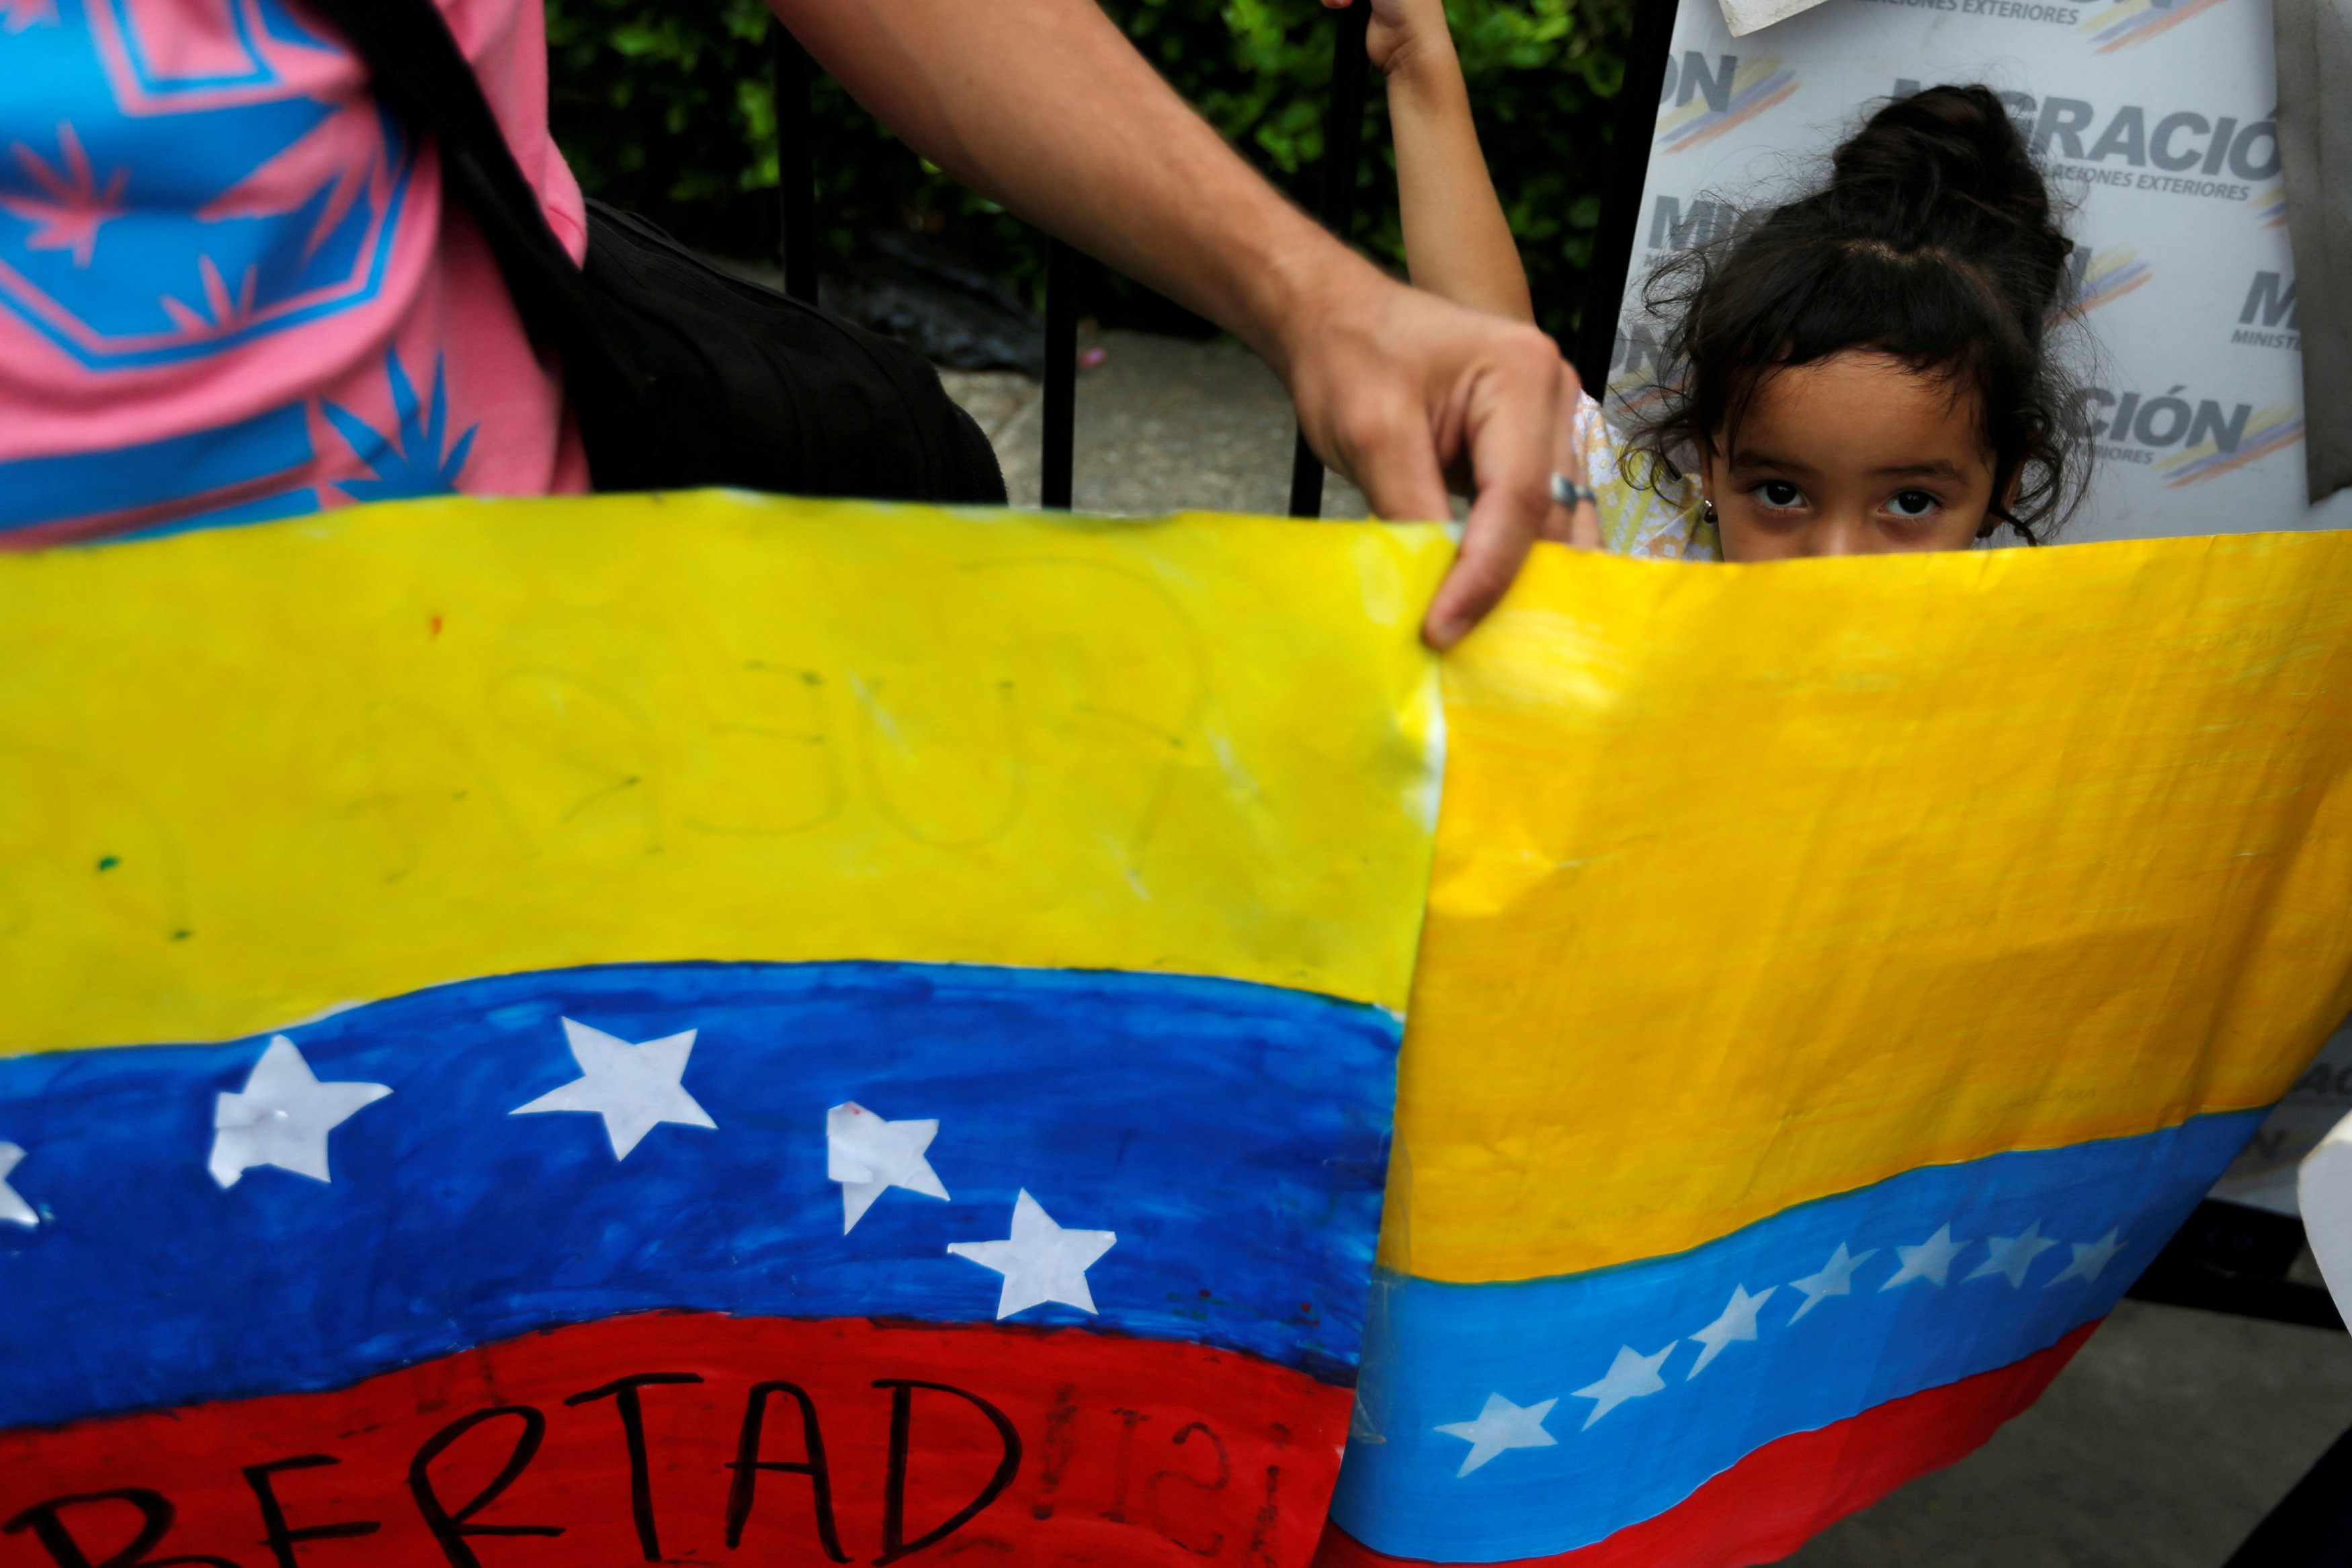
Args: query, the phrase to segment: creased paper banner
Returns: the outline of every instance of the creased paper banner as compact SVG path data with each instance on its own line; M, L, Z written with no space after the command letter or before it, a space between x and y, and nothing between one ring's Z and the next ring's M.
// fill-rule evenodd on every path
M1449 552L1436 530L1205 518L1121 525L703 497L426 505L0 561L0 1242L14 1320L44 1345L0 1384L0 1524L54 1563L194 1556L249 1568L363 1534L375 1561L513 1568L757 1551L782 1563L922 1558L1724 1564L1759 1560L1975 1442L2036 1396L2352 1003L2352 538L2274 535L1734 568L1538 552L1499 615L1438 673L1412 630Z
M1739 37L1761 28L1801 14L1822 4L1824 0L1719 0L1722 14L1731 37Z
M1304 1564L1324 1525L1357 1369L1393 1104L1394 1062L1431 851L1440 741L1436 671L1414 631L1448 549L1436 530L1223 520L1145 526L706 497L401 506L0 562L0 1266L22 1354L0 1382L0 1523L25 1562L370 1563L562 1568L589 1561L1011 1560Z
M2137 1274L2352 1006L2352 535L2319 532L1716 568L1543 554L1447 671L1447 790L1406 1046L1375 1335L1325 1561L1704 1568L1777 1560L1832 1520L1968 1451L2032 1399Z

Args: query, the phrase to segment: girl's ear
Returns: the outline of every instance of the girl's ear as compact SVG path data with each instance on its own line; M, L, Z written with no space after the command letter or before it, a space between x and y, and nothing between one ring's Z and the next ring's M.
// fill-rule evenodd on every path
M2040 543L2031 530L2014 517L2014 507L2022 486L2022 465L2021 462L2008 476L2005 484L1996 477L1996 488L2000 495L1999 502L1988 506L1985 520L1975 536L1979 540L1990 538L2003 523L2015 530L2029 545Z

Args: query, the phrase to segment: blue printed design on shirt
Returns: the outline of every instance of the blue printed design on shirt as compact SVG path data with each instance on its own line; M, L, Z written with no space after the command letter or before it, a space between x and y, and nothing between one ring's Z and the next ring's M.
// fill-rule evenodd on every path
M337 403L324 403L324 413L374 477L340 481L339 487L358 502L454 494L478 426L468 426L447 451L443 444L446 418L445 361L436 356L430 403L422 406L396 353L387 356L387 376L397 418L395 432L387 436Z
M221 426L125 448L0 462L0 533L34 525L76 519L117 517L136 529L142 513L169 513L176 501L201 507L211 497L228 511L211 520L249 520L251 505L289 495L313 498L314 491L298 482L314 455L304 406L297 402ZM298 510L315 510L315 497Z
M285 75L302 52L344 52L302 25L276 0L10 0L0 32L0 303L93 372L196 361L376 298L382 287L413 183L417 146L370 96L337 103L305 96ZM150 33L209 8L229 21L243 59L177 76L158 65L176 57Z
M87 454L0 461L0 533L40 524L83 519L115 521L121 538L292 516L317 510L321 503L309 471L315 455L305 403L299 402L230 424L152 443ZM445 360L436 357L429 397L421 397L396 352L386 354L385 373L395 418L389 432L338 403L322 402L319 408L370 476L341 480L334 486L352 500L361 502L456 494L479 425L468 425L450 438ZM142 512L173 513L175 501L199 507L199 514L142 525Z

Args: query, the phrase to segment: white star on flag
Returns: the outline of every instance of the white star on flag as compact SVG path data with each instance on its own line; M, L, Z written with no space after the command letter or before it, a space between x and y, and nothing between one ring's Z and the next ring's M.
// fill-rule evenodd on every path
M1689 1337L1705 1347L1685 1379L1695 1378L1727 1344L1735 1341L1753 1341L1758 1338L1757 1315L1761 1305L1775 1292L1778 1287L1769 1287L1759 1294L1748 1295L1741 1284L1736 1284L1732 1296L1720 1315L1714 1322Z
M1926 1279L1940 1289L1946 1285L1949 1268L1955 1257L1972 1243L1953 1240L1947 1223L1926 1241L1916 1246L1896 1246L1895 1250L1902 1262L1895 1274L1879 1288L1882 1291L1895 1289L1915 1279Z
M950 1197L925 1156L940 1125L936 1119L889 1121L853 1103L845 1103L827 1111L828 1179L843 1184L844 1235L847 1234L885 1190L894 1186L941 1200Z
M10 1186L5 1178L26 1155L22 1147L13 1143L0 1142L0 1220L28 1227L37 1227L40 1221L37 1211Z
M1658 1371L1680 1341L1676 1339L1656 1354L1644 1357L1628 1345L1622 1345L1608 1373L1597 1382L1572 1392L1570 1396L1592 1399L1597 1402L1580 1429L1588 1429L1623 1402L1659 1392L1666 1386Z
M234 1186L247 1169L268 1165L322 1182L331 1182L327 1144L330 1132L366 1105L393 1092L389 1086L367 1082L319 1082L294 1042L283 1035L276 1035L255 1065L242 1091L217 1094L215 1118L215 1136L208 1160L208 1171L222 1188Z
M1085 1271L1116 1244L1115 1232L1062 1228L1024 1188L1018 1193L1008 1240L950 1243L946 1251L1001 1273L1004 1277L995 1316L1000 1320L1045 1302L1060 1302L1094 1314L1096 1310Z
M2117 1228L2111 1228L2101 1239L2092 1243L2072 1243L2072 1261L2049 1281L2044 1289L2053 1287L2070 1279L2079 1279L2086 1282L2095 1281L2108 1262L2122 1249Z
M1557 1446L1557 1438L1542 1427L1545 1418L1557 1404L1557 1397L1523 1408L1498 1393L1490 1393L1476 1420L1439 1425L1433 1428L1436 1432L1469 1441L1473 1445L1457 1471L1457 1479L1477 1469L1507 1450Z
M2042 1238L2037 1218L2019 1236L2012 1238L1992 1236L1988 1238L1989 1257L1963 1278L1970 1280L1994 1275L2005 1276L2012 1289L2021 1288L2026 1274L2039 1253L2059 1244L2054 1239Z
M1802 1318L1827 1296L1852 1294L1852 1275L1862 1264L1876 1255L1877 1249L1867 1249L1857 1255L1849 1253L1846 1244L1842 1241L1821 1271L1790 1282L1790 1287L1803 1292L1805 1299L1788 1321L1792 1324Z
M694 1030L641 1043L628 1042L564 1017L561 1019L572 1053L583 1076L509 1113L584 1112L601 1115L617 1161L625 1157L656 1124L667 1123L715 1130L716 1124L682 1084L682 1075L698 1031Z

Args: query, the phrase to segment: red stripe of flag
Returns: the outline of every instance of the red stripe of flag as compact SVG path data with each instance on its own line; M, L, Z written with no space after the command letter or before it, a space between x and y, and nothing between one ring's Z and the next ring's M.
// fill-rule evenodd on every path
M0 1554L21 1568L132 1568L173 1561L236 1568L576 1568L659 1561L807 1565L959 1558L980 1563L1191 1564L1207 1557L1252 1568L1302 1568L1316 1550L1344 1440L1352 1393L1249 1354L1078 1329L644 1313L533 1333L377 1376L345 1389L266 1396L0 1433Z

